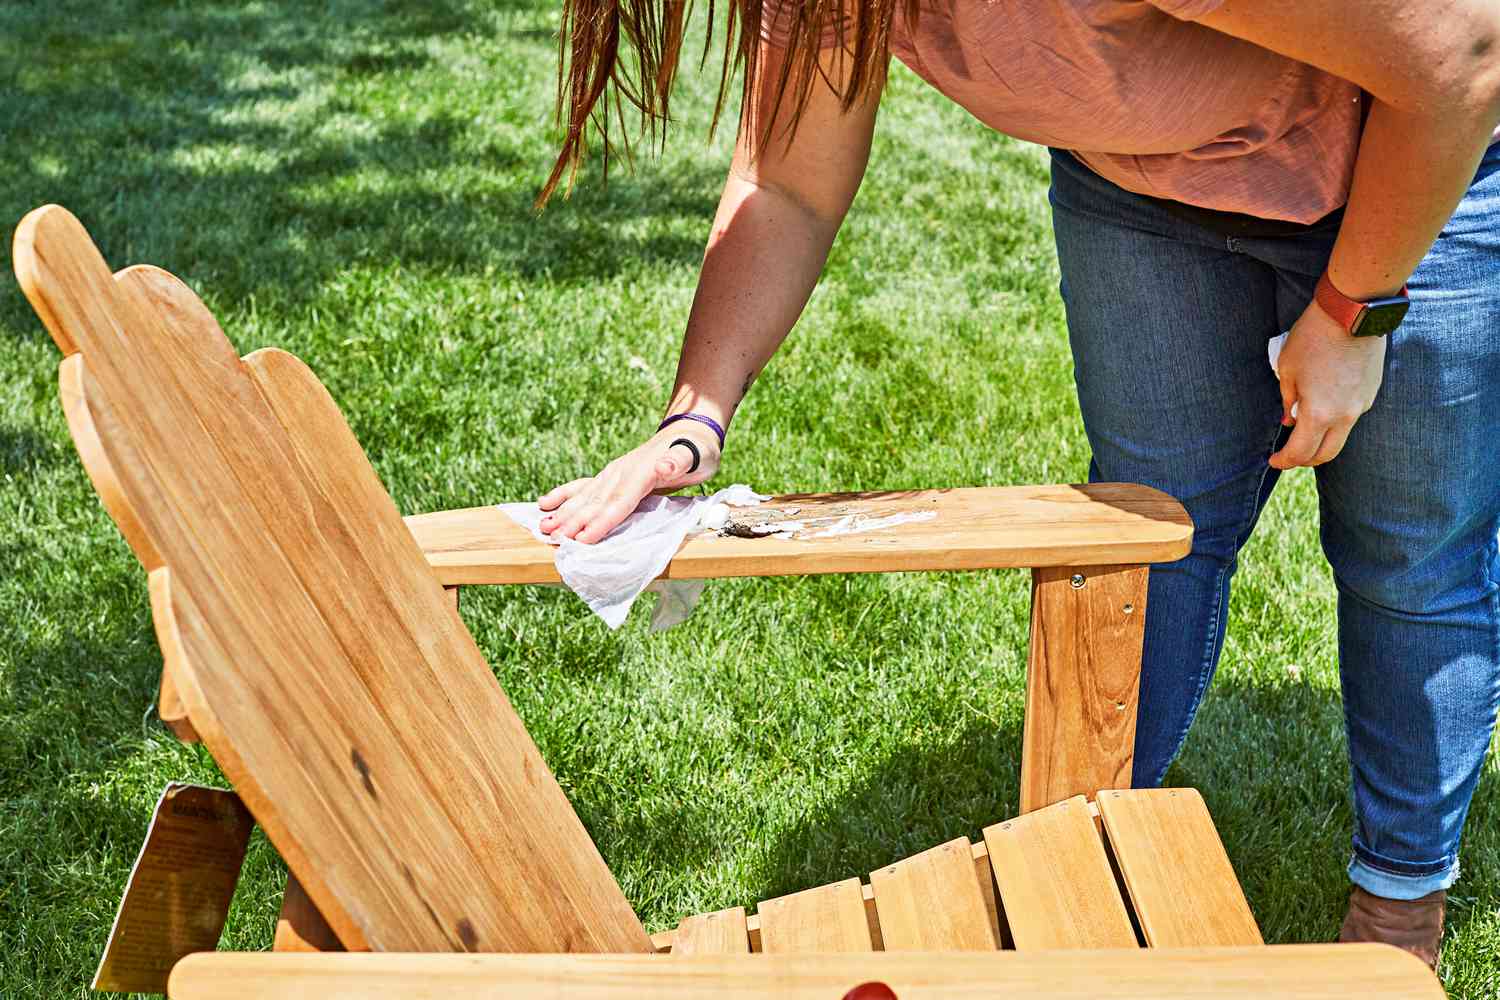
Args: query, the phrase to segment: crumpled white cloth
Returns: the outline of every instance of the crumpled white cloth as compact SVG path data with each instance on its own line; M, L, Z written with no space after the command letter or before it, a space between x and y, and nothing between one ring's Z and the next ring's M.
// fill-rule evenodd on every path
M1267 349L1269 362L1273 372L1279 377L1279 357L1291 332L1285 332L1269 340ZM1291 418L1296 419L1298 414L1299 404L1294 403L1291 410Z
M654 581L666 568L690 532L699 527L716 528L725 524L729 506L755 506L769 498L740 483L706 496L649 496L618 526L601 541L588 545L568 538L556 539L540 532L539 525L544 513L534 502L501 504L498 508L542 541L557 546L555 562L561 580L613 629L622 624L637 597L648 588L660 594L652 622L653 631L668 628L682 621L691 613L704 588L705 580Z

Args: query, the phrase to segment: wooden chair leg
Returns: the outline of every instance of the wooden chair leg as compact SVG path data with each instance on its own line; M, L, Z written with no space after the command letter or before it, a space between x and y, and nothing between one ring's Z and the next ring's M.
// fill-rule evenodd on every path
M1145 566L1042 567L1033 571L1030 650L1028 664L1020 787L1020 810L1023 814L1080 794L1091 795L1102 789L1128 788L1131 782L1149 568Z
M181 741L187 743L202 742L188 717L186 708L180 696L169 665L163 664L157 706L158 716L166 727Z
M444 586L445 595L450 601L455 611L461 610L459 597L460 593L460 587L456 585L454 586Z
M274 938L273 950L281 952L335 952L346 950L294 875L289 872L287 884Z

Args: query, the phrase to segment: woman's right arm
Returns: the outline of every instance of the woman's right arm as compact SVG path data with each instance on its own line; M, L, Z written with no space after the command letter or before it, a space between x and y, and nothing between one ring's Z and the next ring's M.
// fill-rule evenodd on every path
M835 51L825 52L820 62L829 81L814 83L793 136L788 140L789 107L781 109L767 136L761 125L775 106L775 83L781 72L780 52L763 44L752 98L757 106L754 124L742 128L706 250L667 415L692 411L704 414L726 428L749 387L795 324L819 277L833 241L862 180L868 158L881 87L875 86L847 113L834 86L840 85L844 62ZM717 471L720 448L713 430L695 421L676 421L635 449L609 463L598 475L563 484L540 498L543 531L587 542L599 541L630 514L647 494L703 483ZM691 475L692 452L670 443L682 437L693 441L702 459Z

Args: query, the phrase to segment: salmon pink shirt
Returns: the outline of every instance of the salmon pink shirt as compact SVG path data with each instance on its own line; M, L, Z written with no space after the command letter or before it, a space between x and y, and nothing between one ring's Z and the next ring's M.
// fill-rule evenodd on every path
M1361 129L1361 91L1356 85L1308 65L1192 22L1222 4L1214 0L928 0L913 26L899 15L892 33L892 55L988 126L1016 138L1070 150L1091 169L1129 191L1217 210L1305 223L1318 220L1346 202ZM799 0L764 0L763 35L773 44L783 39Z

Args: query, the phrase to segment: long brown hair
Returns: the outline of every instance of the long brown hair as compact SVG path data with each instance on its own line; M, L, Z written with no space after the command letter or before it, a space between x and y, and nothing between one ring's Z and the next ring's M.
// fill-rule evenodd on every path
M640 115L640 131L659 141L670 119L670 96L678 68L692 0L563 0L556 118L566 131L559 157L536 202L543 206L566 175L570 187L586 155L591 123L600 140L605 177L613 150L612 122L628 155L630 142L626 123L627 107ZM814 82L821 77L819 62L821 42L835 40L841 85L834 85L846 111L882 79L887 64L891 28L898 10L914 22L920 0L773 0L776 36L787 52L775 80L762 82L773 98L763 122L756 120L750 94L758 72L765 0L707 0L708 23L700 67L709 61L717 13L723 7L725 24L718 90L711 129L717 126L733 79L743 69L740 128L761 128L765 140L785 100L791 100L787 131L794 132ZM621 53L622 40L634 54Z

